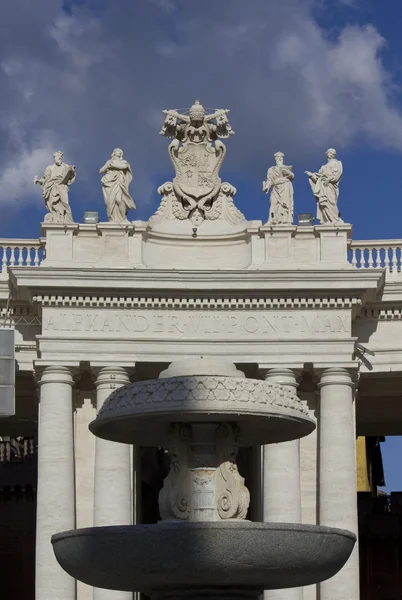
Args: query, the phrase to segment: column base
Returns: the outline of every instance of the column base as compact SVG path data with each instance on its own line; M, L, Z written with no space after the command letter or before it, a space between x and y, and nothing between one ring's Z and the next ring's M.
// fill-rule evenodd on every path
M263 593L263 589L257 588L222 587L214 587L196 588L192 587L187 589L159 590L153 590L151 594L150 593L151 600L257 600L259 596Z

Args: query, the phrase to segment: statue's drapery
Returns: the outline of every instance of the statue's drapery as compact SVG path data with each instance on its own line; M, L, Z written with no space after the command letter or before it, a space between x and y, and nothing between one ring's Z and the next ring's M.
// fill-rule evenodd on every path
M339 195L339 182L342 176L343 169L341 161L334 158L321 167L316 177L310 177L309 181L317 203L317 219L321 224L341 222L337 204Z
M101 180L103 193L108 217L109 221L114 222L120 222L126 220L127 211L130 209L135 209L135 203L130 195L128 187L131 182L133 177L131 168L128 162L122 159L118 159L114 157L105 164L101 171L105 173Z
M268 169L267 178L267 184L265 188L266 191L272 190L270 200L270 210L268 223L277 224L289 224L293 223L294 207L294 194L292 181L295 177L289 168L282 166L273 166Z
M46 168L42 184L42 192L45 203L53 222L72 223L73 219L68 199L68 186L74 182L75 178L75 173L71 166L64 163L60 165L52 165Z

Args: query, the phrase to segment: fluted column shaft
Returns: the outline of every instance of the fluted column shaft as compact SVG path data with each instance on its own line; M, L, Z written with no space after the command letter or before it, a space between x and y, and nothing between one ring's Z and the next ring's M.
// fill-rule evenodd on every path
M356 477L354 396L354 386L350 375L347 370L338 368L324 370L320 378L319 459L319 518L320 524L349 530L358 534ZM359 577L358 548L357 543L354 550L345 566L336 576L320 584L320 600L359 600Z
M40 398L38 432L38 471L36 549L36 600L75 600L75 581L57 563L50 540L52 534L75 528L74 444L73 439L73 415L72 396L73 378L69 369L61 366L52 366L45 368L40 381Z
M94 507L94 526L125 525L132 523L131 472L131 463L130 458L131 446L96 438L95 453ZM125 369L118 367L105 367L100 370L96 378L97 401L97 413L101 408L104 402L114 390L130 382L129 378ZM131 592L116 591L94 588L94 600L132 600Z
M294 440L275 444L270 444L263 447L263 507L264 521L300 523L301 519L300 465L300 440ZM289 369L272 369L264 373L265 380L277 383L294 390L297 386L295 374ZM266 590L264 594L265 600L302 600L303 594L302 588L292 588L280 590Z

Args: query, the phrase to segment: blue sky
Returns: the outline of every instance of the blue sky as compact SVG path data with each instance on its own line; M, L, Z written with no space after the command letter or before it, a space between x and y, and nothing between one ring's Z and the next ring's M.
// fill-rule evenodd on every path
M236 134L227 143L228 153L220 175L237 187L236 203L249 219L267 219L268 202L260 187L275 151L284 151L286 163L295 166L295 212L314 212L314 200L303 170L316 170L325 160L325 149L335 147L345 167L340 189L340 207L344 220L353 223L355 239L402 238L402 1L393 0L205 0L197 3L187 0L15 0L3 4L0 25L0 203L2 210L0 237L36 237L45 212L39 186L32 185L33 175L41 175L56 149L64 150L66 162L77 165L77 181L71 188L70 201L76 222L81 221L84 210L98 210L104 220L105 214L98 171L115 147L122 147L135 172L131 190L138 208L131 219L147 219L158 206L157 187L172 176L165 139L159 136L163 109L187 107L198 97L205 106L231 108L230 119Z

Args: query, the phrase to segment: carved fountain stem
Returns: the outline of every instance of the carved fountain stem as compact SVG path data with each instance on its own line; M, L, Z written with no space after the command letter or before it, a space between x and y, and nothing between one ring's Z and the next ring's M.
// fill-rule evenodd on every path
M197 423L191 424L175 423L170 426L168 437L168 449L171 460L170 471L164 482L159 498L159 506L162 520L201 522L210 522L231 519L240 520L246 517L250 499L249 492L244 483L244 478L239 474L236 461L240 438L240 430L237 425L230 423Z

